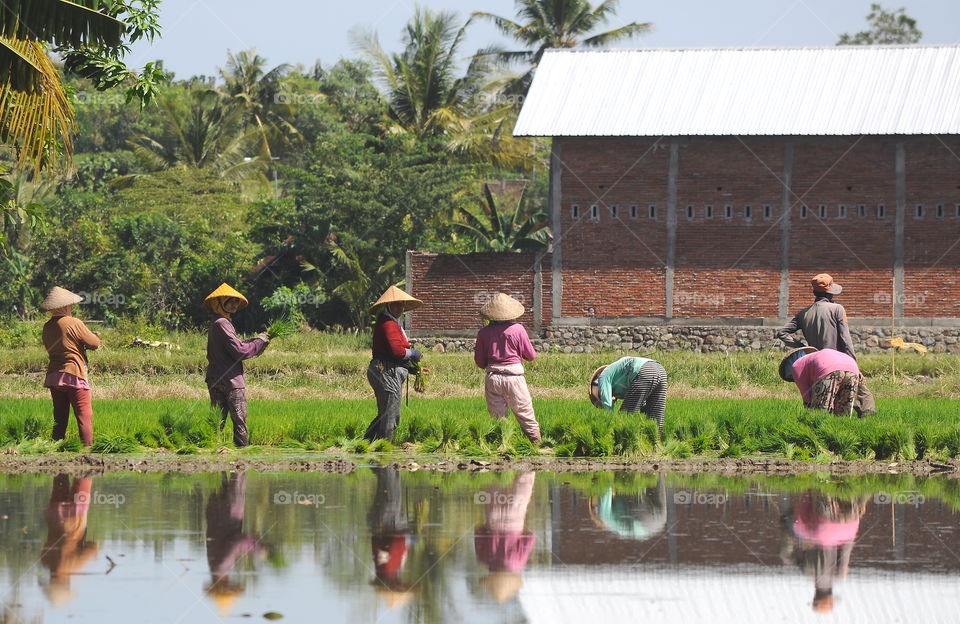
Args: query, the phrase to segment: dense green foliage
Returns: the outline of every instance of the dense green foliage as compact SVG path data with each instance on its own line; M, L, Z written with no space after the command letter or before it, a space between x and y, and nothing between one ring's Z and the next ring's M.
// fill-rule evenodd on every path
M469 20L419 7L405 26L401 51L385 52L372 34L355 34L363 59L344 59L310 68L281 64L274 66L251 50L228 54L216 77L198 76L166 82L152 104L145 109L122 93L100 90L115 77L103 67L93 72L97 51L86 50L87 60L71 57L64 75L77 125L73 171L24 172L1 160L12 171L0 190L7 215L0 241L0 316L31 317L46 291L55 284L89 295L86 316L111 322L133 316L166 328L195 327L205 319L200 304L204 295L226 280L251 298L250 323L264 325L282 313L315 327L364 327L370 322L363 310L387 285L403 281L404 253L410 249L457 252L478 249L516 250L546 246L550 235L544 224L548 146L543 141L511 137L517 109L496 103L505 78L484 55L471 55L462 47ZM493 198L483 193L483 181L526 179L523 207L489 218ZM606 20L613 12L609 7L599 9ZM150 87L133 81L128 90Z

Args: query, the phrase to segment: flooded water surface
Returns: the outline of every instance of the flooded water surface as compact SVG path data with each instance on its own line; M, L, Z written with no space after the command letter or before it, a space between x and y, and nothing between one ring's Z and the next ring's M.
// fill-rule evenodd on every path
M685 622L954 622L960 620L960 482L904 476L841 478L826 474L791 477L728 478L711 475L396 472L387 468L362 468L350 475L222 473L194 475L0 476L0 580L5 622L156 622L164 624L275 619L291 622Z

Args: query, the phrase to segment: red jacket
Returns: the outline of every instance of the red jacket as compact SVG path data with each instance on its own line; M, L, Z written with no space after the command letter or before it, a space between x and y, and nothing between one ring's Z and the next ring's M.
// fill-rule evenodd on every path
M382 313L378 318L373 331L372 350L373 358L381 358L397 360L402 360L406 358L406 350L412 346L405 338L400 326L396 321Z

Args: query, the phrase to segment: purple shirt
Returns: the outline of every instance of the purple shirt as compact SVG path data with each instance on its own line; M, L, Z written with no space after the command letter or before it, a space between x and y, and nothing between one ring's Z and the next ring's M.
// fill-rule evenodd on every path
M855 360L847 354L831 349L824 349L806 355L797 360L792 367L794 380L800 391L804 401L808 402L810 398L810 393L814 384L831 373L838 371L847 371L859 375L860 371Z
M244 372L242 361L261 355L268 343L259 337L243 341L239 339L232 323L228 318L220 317L214 321L209 330L208 335L207 355L208 365L206 376L206 382L208 386L219 385L235 389L245 387Z
M518 322L493 322L479 331L475 345L475 362L478 367L485 368L492 365L499 366L505 365L520 364L522 360L533 361L537 355L522 324Z

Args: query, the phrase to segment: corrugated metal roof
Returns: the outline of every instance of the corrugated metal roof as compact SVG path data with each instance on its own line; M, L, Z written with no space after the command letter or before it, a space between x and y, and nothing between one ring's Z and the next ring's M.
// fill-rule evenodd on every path
M845 46L806 48L551 50L544 54L514 130L515 136L677 136L700 135L829 135L960 134L960 45L942 46Z

